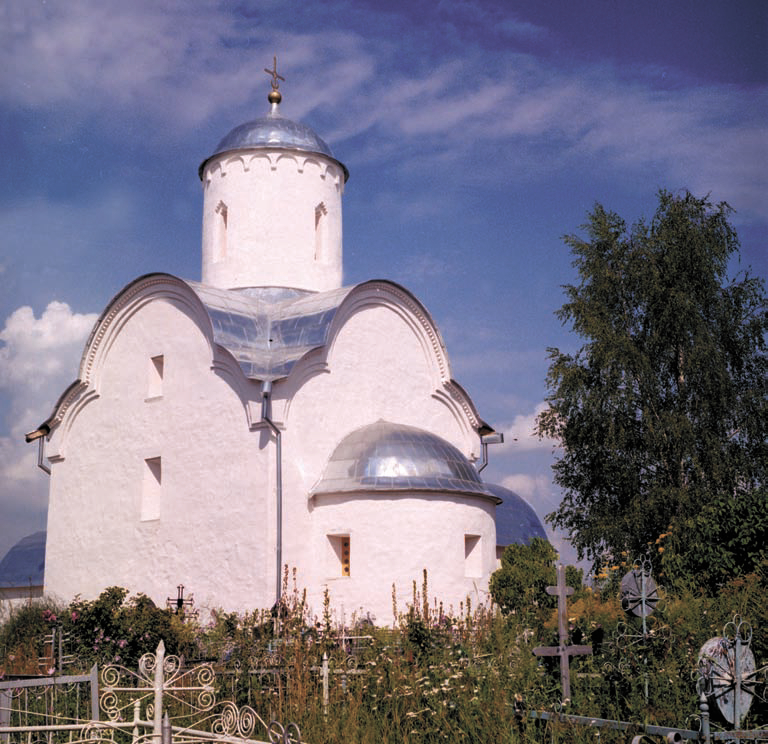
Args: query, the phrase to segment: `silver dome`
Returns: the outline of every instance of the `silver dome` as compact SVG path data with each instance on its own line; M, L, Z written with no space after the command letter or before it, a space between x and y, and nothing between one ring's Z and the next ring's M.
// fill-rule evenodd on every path
M346 167L334 157L330 148L311 128L283 117L277 111L277 105L273 103L273 109L268 115L242 124L231 130L219 143L212 154L200 165L199 172L201 178L205 164L212 158L220 154L233 151L266 148L275 148L300 151L322 155L336 162L343 169L345 181L350 177Z
M455 447L435 434L415 427L380 421L353 431L337 446L328 462L322 478L313 490L313 494L349 492L392 491L425 491L454 492L477 495L498 502L481 480L476 470L464 455Z

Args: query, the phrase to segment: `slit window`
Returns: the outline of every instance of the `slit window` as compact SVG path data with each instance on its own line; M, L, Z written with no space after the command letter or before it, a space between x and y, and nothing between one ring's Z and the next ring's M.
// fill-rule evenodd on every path
M327 535L330 546L330 555L329 576L339 576L346 577L351 576L351 544L349 535Z
M213 262L219 262L223 260L227 257L227 240L228 218L228 208L223 201L220 200L215 210L215 227L213 253Z
M482 573L482 553L481 551L482 543L480 535L464 535L465 576L476 578L481 577Z
M143 477L141 508L141 521L147 521L158 520L160 516L161 493L162 483L162 466L161 457L148 458L144 460L145 465Z
M148 385L147 394L148 398L152 398L161 397L163 393L164 359L163 355L151 357L149 364L148 375Z
M324 202L320 202L315 208L314 214L315 236L315 250L314 257L316 261L326 259L326 239L325 235L326 229L326 225L327 209Z

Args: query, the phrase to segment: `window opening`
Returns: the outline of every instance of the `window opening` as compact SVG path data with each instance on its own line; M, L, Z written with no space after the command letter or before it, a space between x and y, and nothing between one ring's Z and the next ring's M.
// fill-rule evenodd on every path
M161 397L163 393L164 359L164 355L159 355L150 358L148 374L148 388L147 392L148 398L152 398Z
M479 578L482 574L481 536L476 535L464 535L465 559L465 577Z
M145 459L145 466L144 470L141 507L141 521L159 520L160 516L160 511L162 476L162 467L161 456Z
M326 233L326 225L327 209L324 202L320 202L315 208L314 214L315 234L315 252L314 256L315 260L325 260L326 242L325 231Z
M337 576L349 577L351 574L351 556L350 535L327 535L330 545L330 562L328 574L332 577Z
M219 201L215 209L216 216L215 221L214 252L213 259L214 262L219 262L223 260L227 257L227 239L228 217L228 208L223 201Z

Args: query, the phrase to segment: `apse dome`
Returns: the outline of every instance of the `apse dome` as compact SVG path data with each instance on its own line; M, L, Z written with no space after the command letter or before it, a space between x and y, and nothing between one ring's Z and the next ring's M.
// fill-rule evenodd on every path
M331 455L321 479L312 491L312 495L334 493L382 491L423 491L452 492L475 495L496 502L500 501L488 489L469 460L455 447L435 434L415 427L382 421L355 430L343 439Z

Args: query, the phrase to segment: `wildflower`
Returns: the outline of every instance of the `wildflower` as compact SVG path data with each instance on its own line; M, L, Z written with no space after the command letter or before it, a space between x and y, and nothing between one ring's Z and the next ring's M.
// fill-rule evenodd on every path
M663 553L665 549L663 546L661 546L658 548L658 552L660 553Z

